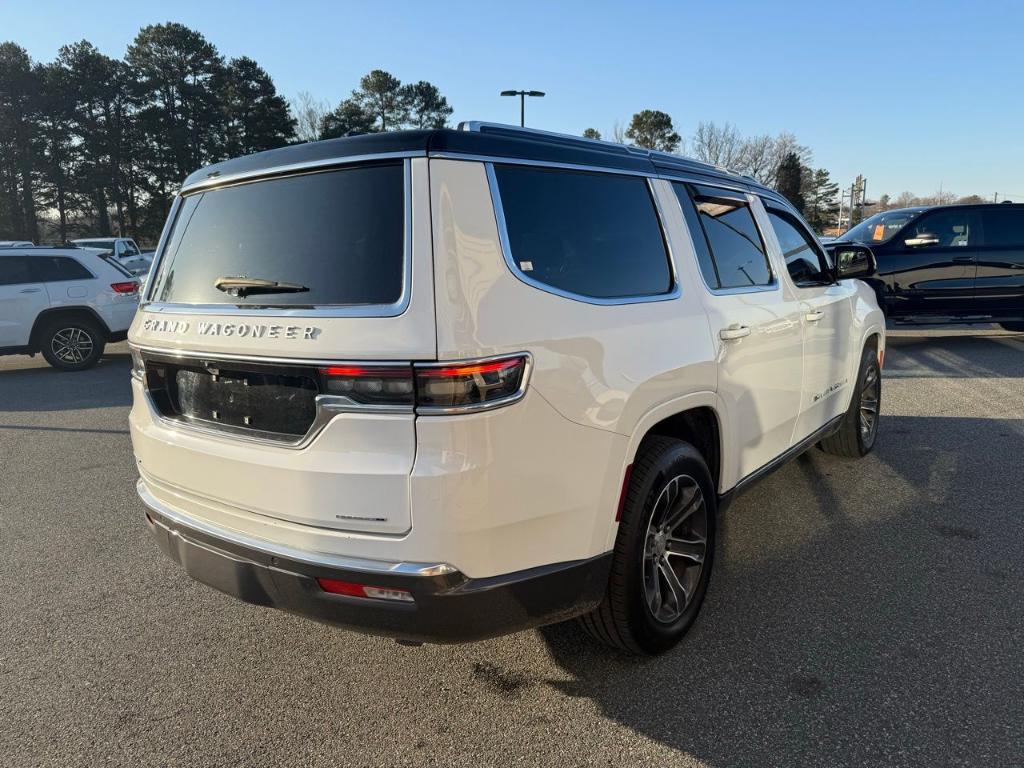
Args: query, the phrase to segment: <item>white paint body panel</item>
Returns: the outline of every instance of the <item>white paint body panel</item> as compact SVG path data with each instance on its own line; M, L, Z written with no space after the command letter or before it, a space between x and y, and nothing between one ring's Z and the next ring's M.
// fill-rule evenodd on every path
M31 331L39 314L46 310L65 308L85 308L93 311L101 318L111 332L125 332L131 324L138 306L138 294L119 294L110 289L113 283L126 282L132 279L105 263L91 251L81 249L55 248L14 248L0 250L0 259L7 257L26 258L64 257L79 261L94 277L66 281L34 282L0 286L0 347L28 345Z
M823 382L852 378L866 337L884 333L881 316L866 286L852 282L815 292L793 288L773 237L767 243L779 283L772 291L732 294L711 293L701 278L682 213L668 180L650 180L681 291L672 300L605 306L576 301L526 284L507 268L484 162L448 159L412 160L412 294L405 314L390 318L303 316L300 310L257 320L319 326L317 340L196 335L195 322L244 322L238 314L219 316L143 309L130 332L134 345L217 354L326 360L456 360L527 351L534 357L529 389L521 402L488 412L453 416L338 416L305 448L292 449L187 433L158 419L138 381L129 423L142 477L153 497L188 518L308 552L397 562L448 563L471 577L485 577L600 555L612 547L617 527L615 517L623 475L647 431L661 420L691 408L710 408L718 420L722 446L719 487L724 493L846 408L852 387L841 388L824 401L813 399ZM380 524L340 529L332 517L346 508L387 518ZM808 306L825 307L831 319L808 332L804 318ZM718 331L735 322L752 328L749 337L722 342ZM155 330L145 324L153 318L190 324ZM750 199L760 227L769 232L759 200Z

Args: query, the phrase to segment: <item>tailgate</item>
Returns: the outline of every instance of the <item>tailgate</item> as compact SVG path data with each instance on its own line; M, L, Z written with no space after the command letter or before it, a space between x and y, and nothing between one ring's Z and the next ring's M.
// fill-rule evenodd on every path
M413 409L355 401L329 386L325 372L330 366L389 364L393 366L437 358L426 159L407 159L280 177L190 194L177 200L148 293L128 336L142 367L132 419L133 442L144 473L175 488L253 513L320 527L357 532L400 534L412 527L408 487L417 445ZM256 281L262 288L224 290L224 277L234 285ZM288 290L268 290L269 282Z

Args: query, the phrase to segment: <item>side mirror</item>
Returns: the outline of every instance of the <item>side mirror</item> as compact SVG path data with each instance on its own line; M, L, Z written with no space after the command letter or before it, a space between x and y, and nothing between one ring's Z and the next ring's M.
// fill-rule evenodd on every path
M876 270L876 261L873 253L870 248L862 245L843 244L829 247L828 251L832 257L834 266L834 274L836 281L853 278L863 278L873 275Z
M938 236L930 233L921 233L915 237L906 239L904 240L904 244L909 247L937 246L940 242Z

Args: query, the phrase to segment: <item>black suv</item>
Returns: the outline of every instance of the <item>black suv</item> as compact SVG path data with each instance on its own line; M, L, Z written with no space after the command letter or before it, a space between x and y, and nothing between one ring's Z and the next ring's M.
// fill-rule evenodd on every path
M889 318L905 322L997 322L1008 330L1024 331L1024 204L952 205L889 210L872 216L846 232L829 245L851 242L869 245L878 263L876 275L868 280L878 293L879 303Z

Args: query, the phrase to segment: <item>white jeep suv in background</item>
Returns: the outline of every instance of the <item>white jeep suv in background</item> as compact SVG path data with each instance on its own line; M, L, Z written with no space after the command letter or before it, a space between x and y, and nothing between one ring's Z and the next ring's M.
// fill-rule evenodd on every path
M0 248L0 354L34 354L40 351L49 364L61 370L82 370L93 366L100 360L106 343L124 340L137 308L139 282L112 258L79 248L33 247Z
M130 426L148 524L160 547L198 580L239 598L349 628L416 641L454 642L478 639L577 616L596 638L633 653L657 653L672 647L694 621L709 582L719 513L737 491L813 445L853 458L872 449L878 422L885 324L871 289L854 279L871 269L869 249L845 245L837 267L786 200L749 179L673 155L503 126L471 124L464 129L377 134L304 144L223 162L189 176L174 204L131 336L134 398Z

